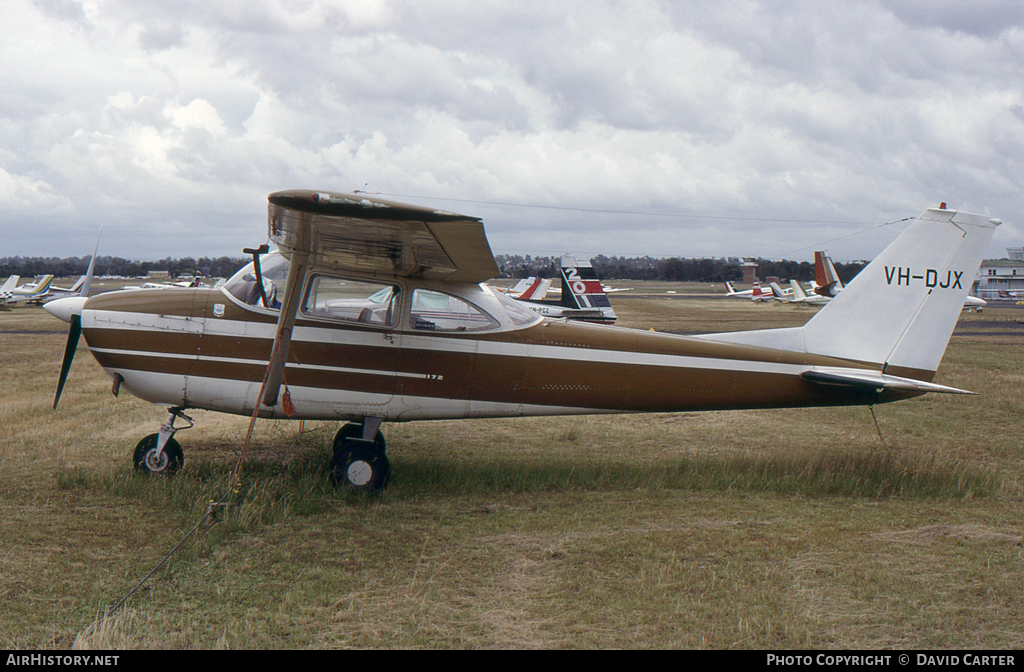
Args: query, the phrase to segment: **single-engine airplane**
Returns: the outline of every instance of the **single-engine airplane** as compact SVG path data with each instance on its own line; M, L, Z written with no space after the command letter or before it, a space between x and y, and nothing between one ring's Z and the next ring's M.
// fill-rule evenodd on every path
M726 296L730 298L740 298L755 299L767 293L770 294L770 292L766 292L762 289L759 281L755 279L751 289L737 291L731 282L727 281L725 282Z
M190 407L262 417L351 421L338 431L329 472L334 483L369 492L384 487L391 473L381 423L434 419L859 405L893 402L932 392L967 393L932 381L982 256L999 220L940 208L927 209L837 296L801 327L691 336L681 336L542 317L482 283L498 274L480 219L353 194L293 190L269 195L269 237L279 251L251 250L255 260L218 288L171 288L157 292L114 292L50 302L46 309L72 324L53 406L58 403L81 332L117 391L124 389L142 399L168 407L168 421L137 445L133 461L142 472L171 474L183 464L183 451L174 436Z

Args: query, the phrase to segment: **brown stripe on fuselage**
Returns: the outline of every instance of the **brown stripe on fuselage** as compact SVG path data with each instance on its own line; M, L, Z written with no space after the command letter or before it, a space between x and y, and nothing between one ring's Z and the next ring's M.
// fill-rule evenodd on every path
M82 331L90 348L97 349L114 349L193 356L197 356L200 338L199 334L194 334L157 329L144 329L87 328Z
M715 367L713 360L724 360L770 364L858 367L877 371L877 366L840 359L605 326L549 321L518 331L483 334L443 334L443 338L488 343L490 352L481 353L384 345L386 330L300 319L297 325L352 332L381 334L382 346L293 340L288 362L335 369L286 368L288 385L359 392L614 411L672 411L880 403L915 396L919 393L887 392L880 395L850 387L824 386L805 381L793 374L752 370L734 371ZM89 347L198 356L199 360L94 352L102 366L255 382L262 380L272 344L272 339L210 334L176 334L170 330L90 329L84 331ZM211 322L217 319L274 323L274 316L242 309L215 290L164 290L133 292L147 297L125 297L101 302L91 299L87 308L190 316L193 309ZM629 354L696 357L708 361L709 369L632 361ZM625 362L590 361L574 357L574 352L607 351ZM568 349L527 357L500 353L503 344L519 351L548 347ZM421 331L394 333L412 343L431 336ZM212 317L213 303L224 304L224 317ZM255 360L251 363L225 361L216 358Z
M193 305L205 302L205 293L211 291L207 289L200 290L188 288L162 288L158 289L135 289L106 292L90 297L86 309L93 310L134 312L187 317L193 317Z
M162 357L158 355L146 356L127 353L113 353L92 351L99 365L106 368L170 374L175 375L188 375L195 360L166 357Z

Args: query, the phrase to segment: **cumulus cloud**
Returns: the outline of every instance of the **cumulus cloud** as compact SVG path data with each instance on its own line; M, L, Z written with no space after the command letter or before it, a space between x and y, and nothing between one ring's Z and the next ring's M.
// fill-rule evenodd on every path
M810 256L810 245L918 212L938 200L1005 218L991 253L1021 242L1019 178L1024 147L1024 14L1015 1L983 0L961 10L961 3L870 0L830 5L807 1L735 0L683 3L652 0L537 2L394 0L278 0L147 2L132 0L9 0L4 9L21 28L0 47L7 68L0 75L0 202L10 214L4 228L32 220L40 236L22 235L6 254L82 254L100 221L122 232L115 255L144 257L233 253L263 235L267 192L298 187L345 190L361 187L483 216L496 250L641 254ZM831 250L839 259L871 256L885 240L860 243L855 235ZM493 203L521 203L550 208L517 208Z

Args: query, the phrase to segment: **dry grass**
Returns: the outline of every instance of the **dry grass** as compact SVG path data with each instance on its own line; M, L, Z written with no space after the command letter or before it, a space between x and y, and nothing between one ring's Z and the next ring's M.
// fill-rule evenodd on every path
M187 544L112 620L95 619L174 545L225 487L247 420L198 411L196 428L180 435L187 467L171 482L137 477L130 470L133 444L163 421L163 411L126 396L112 398L106 378L83 349L57 412L49 410L64 337L61 327L39 310L20 308L0 314L0 551L0 646L7 648L591 647L906 648L1021 647L1023 440L1018 427L1024 404L1024 310L990 309L955 334L937 381L981 392L977 397L932 396L876 409L889 451L882 448L866 408L418 423L386 427L394 484L382 497L358 498L331 491L322 472L334 424L319 424L260 423L239 509ZM625 324L686 332L801 324L812 311L734 301L656 296L660 288L613 300Z

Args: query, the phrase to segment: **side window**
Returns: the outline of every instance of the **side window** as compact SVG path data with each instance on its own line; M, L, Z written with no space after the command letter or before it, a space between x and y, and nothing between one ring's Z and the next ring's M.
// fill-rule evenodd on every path
M357 280L350 280L318 275L311 281L303 307L303 313L311 317L334 319L380 326L393 326L397 321L397 303L399 288L395 286Z
M461 332L491 329L498 326L497 322L478 308L455 296L429 290L417 289L413 293L412 305L410 317L410 325L413 329L441 332Z

